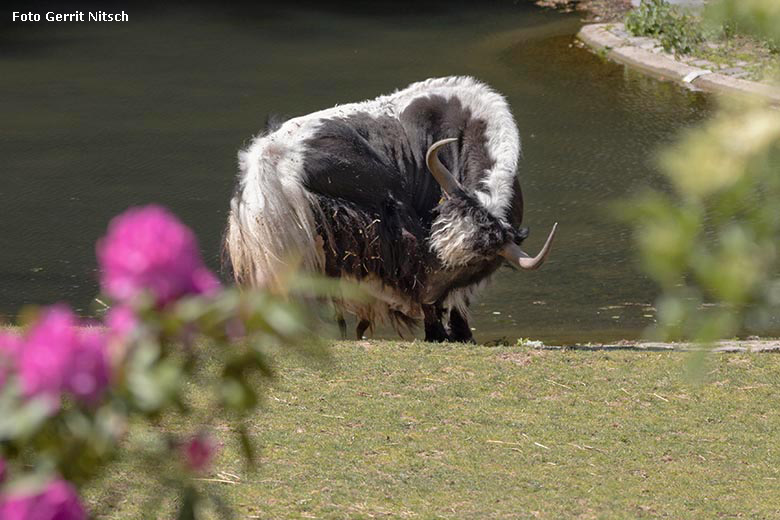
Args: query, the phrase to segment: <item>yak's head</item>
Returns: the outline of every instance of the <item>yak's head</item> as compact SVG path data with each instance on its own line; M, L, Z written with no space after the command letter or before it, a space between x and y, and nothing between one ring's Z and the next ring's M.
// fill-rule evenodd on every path
M442 189L445 199L440 206L431 231L431 245L444 267L450 270L477 266L481 264L493 264L501 257L523 270L534 270L542 266L550 251L557 227L557 222L553 227L541 251L533 257L523 251L519 245L527 235L527 231L514 229L509 223L491 214L474 195L468 193L439 159L438 152L441 146L457 141L454 137L438 141L429 148L426 155L426 164L431 173Z

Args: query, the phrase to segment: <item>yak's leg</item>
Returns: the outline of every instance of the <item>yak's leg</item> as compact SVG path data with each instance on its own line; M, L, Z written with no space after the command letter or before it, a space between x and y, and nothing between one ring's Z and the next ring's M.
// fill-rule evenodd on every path
M475 343L471 329L466 318L454 307L450 312L450 318L449 322L450 328L450 340L456 342L471 343Z
M358 324L356 330L357 340L363 339L365 331L370 327L371 323L370 321L365 319L361 319Z
M442 323L442 317L443 311L440 305L423 305L425 333L425 341L432 342L443 342L448 340L447 332Z
M347 327L346 322L343 315L339 312L336 316L336 318L340 332L341 338L343 339L347 339Z

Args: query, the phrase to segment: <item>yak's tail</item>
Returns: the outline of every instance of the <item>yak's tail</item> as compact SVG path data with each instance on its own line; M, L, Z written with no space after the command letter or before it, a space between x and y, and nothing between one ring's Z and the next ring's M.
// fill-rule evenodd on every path
M324 261L320 245L317 240L316 223L312 212L310 196L302 185L300 152L274 140L270 137L260 137L239 154L240 173L236 190L232 199L223 245L225 261L238 285L284 290L285 277L297 268L316 273L322 272Z

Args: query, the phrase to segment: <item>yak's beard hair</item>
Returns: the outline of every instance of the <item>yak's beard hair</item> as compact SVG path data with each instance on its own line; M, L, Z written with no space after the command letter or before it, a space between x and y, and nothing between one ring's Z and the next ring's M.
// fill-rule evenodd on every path
M445 269L452 269L495 259L501 248L510 238L511 228L492 215L474 198L461 192L447 199L436 208L437 214L431 228L430 247Z

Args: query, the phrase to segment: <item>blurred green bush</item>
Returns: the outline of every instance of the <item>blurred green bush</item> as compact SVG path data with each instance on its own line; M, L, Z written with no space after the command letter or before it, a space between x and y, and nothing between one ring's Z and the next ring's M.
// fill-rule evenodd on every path
M669 192L655 191L647 193L623 208L633 225L644 268L661 287L662 293L657 303L658 323L652 333L661 339L711 341L743 334L762 334L771 328L780 310L780 134L780 112L757 99L724 98L717 114L698 128L687 131L678 142L661 153L659 164L671 187ZM708 6L705 16L714 24L726 25L736 23L759 38L777 42L780 37L780 3L773 0L720 0Z

